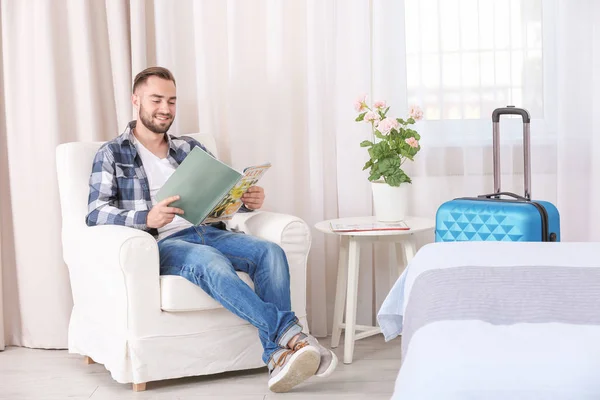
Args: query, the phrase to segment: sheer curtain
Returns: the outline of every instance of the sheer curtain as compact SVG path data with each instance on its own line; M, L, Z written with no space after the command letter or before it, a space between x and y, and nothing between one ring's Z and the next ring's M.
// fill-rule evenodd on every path
M355 123L351 101L370 79L368 4L362 1L336 2L263 0L251 1L178 2L175 8L171 2L146 3L143 12L132 13L132 27L145 25L145 30L138 31L139 38L154 38L155 52L143 59L143 46L132 46L133 71L154 63L170 68L178 80L178 118L172 129L178 134L198 131L211 132L217 137L220 153L225 161L238 168L269 161L274 165L262 182L267 194L265 209L301 216L311 227L317 222L342 215L371 215L371 199L368 184L362 177L361 166L354 160L366 157L358 146L361 130ZM310 328L315 335L324 336L330 331L337 269L337 240L314 230L308 270L308 309ZM362 292L366 299L374 297L372 255L368 250L363 256L364 266L361 276ZM359 319L370 323L375 315L371 301L360 305Z
M493 109L511 104L528 109L531 115L532 197L555 202L561 214L563 240L599 240L598 211L592 206L598 194L598 127L594 110L598 94L598 29L593 22L598 16L599 4L591 1L530 0L492 1L482 0L406 0L375 2L373 45L374 96L391 98L396 109L403 110L410 104L419 104L424 110L425 120L418 124L423 150L408 168L413 177L411 214L432 216L441 203L455 197L493 192L491 114ZM500 122L502 189L523 194L523 166L522 125L518 118L503 118ZM398 21L404 22L404 29L398 29Z
M600 18L600 2L578 0L576 1L559 1L557 9L558 20L557 45L557 96L558 108L557 139L557 177L556 186L558 206L561 213L561 221L565 239L573 241L600 241L600 211L597 206L600 192L600 118L598 110L600 109L600 29L597 22Z
M0 79L0 350L4 350L6 342L5 337L4 306L5 291L3 281L9 276L12 271L9 272L9 266L15 263L8 259L9 252L6 249L13 246L8 243L8 236L3 233L5 225L8 228L9 221L8 217L10 208L8 196L1 195L3 193L8 193L9 186L7 177L8 167L7 161L6 140L6 123L4 111L4 93L2 80ZM0 76L2 76L2 65L0 62Z
M147 66L161 65L173 70L178 86L178 115L171 131L176 135L201 131L216 135L223 159L237 168L269 160L274 166L265 177L266 209L300 216L311 226L326 218L371 214L370 188L356 160L365 156L358 146L363 131L354 121L352 101L368 85L370 74L369 47L369 3L358 0L343 2L257 0L253 1L222 1L112 0L88 2L69 0L22 2L1 0L0 5L2 29L2 100L0 127L0 246L4 310L3 321L7 345L49 348L66 348L68 321L72 304L67 267L62 262L60 239L60 218L54 158L56 144L71 141L105 141L121 133L132 116L130 89L134 75ZM312 332L322 337L330 330L337 266L337 240L314 231L308 271L308 309ZM374 309L370 301L374 296L371 252L363 252L364 267L361 273L361 291L368 300L359 306L359 322L372 322Z
M600 17L598 2L579 0L477 0L279 1L112 0L88 2L65 0L32 2L0 0L1 25L0 100L0 262L5 344L48 348L65 347L71 300L68 273L60 251L60 211L56 184L54 149L61 142L110 140L121 132L132 115L129 96L133 76L148 65L162 65L174 71L178 85L178 114L171 132L181 134L201 131L215 134L223 160L237 167L270 160L274 166L265 177L266 209L297 215L311 225L323 219L372 214L371 191L363 166L367 153L357 145L371 134L367 126L354 122L353 100L362 93L388 101L395 115L402 115L413 102L424 107L426 120L417 125L424 149L408 170L413 178L410 214L432 218L441 203L454 197L479 194L492 190L490 109L513 102L532 111L532 196L556 202L562 215L563 240L600 240L596 201L600 176L597 107L600 41L595 23ZM330 332L337 266L337 239L314 231L308 271L308 309L312 331L320 337ZM391 265L395 255L385 246L362 250L357 323L370 324L395 278ZM521 192L523 179L521 128L517 119L503 119L501 126L503 189Z

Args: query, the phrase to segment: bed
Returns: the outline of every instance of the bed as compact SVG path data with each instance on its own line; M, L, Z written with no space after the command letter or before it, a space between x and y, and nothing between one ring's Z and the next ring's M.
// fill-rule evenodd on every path
M400 400L423 399L600 399L600 243L457 242L429 244L422 247L392 288L378 312L378 321L387 343L401 334L402 356L392 398Z

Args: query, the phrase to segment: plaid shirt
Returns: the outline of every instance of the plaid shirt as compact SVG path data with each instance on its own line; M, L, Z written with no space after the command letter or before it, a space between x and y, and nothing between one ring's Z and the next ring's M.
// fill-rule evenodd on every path
M88 203L88 214L85 222L89 226L108 224L123 225L143 230L157 237L158 233L157 229L149 228L146 223L148 214L153 205L150 194L148 178L134 144L133 130L137 122L132 120L121 135L101 146L94 159L89 183L90 189ZM212 155L202 144L192 138L184 136L178 137L166 134L169 145L168 159L172 166L177 168L194 147L198 146Z

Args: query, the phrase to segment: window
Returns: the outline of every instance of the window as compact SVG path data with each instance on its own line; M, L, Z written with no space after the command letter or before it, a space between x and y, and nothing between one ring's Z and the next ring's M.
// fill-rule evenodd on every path
M426 120L490 120L493 109L510 104L528 109L533 118L544 119L545 112L544 75L544 40L542 0L405 0L407 89L408 104L421 104Z

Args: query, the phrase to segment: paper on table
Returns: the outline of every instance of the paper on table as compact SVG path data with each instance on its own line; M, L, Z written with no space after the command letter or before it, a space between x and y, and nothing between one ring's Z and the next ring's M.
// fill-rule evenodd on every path
M354 224L348 223L330 223L331 230L335 232L347 232L370 231L378 231L401 230L409 230L410 228L403 220L398 222L385 222L363 223L358 223Z

